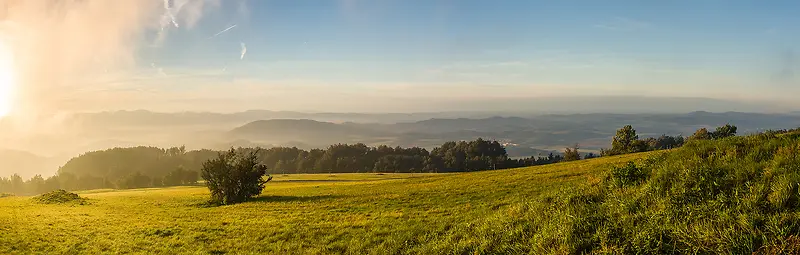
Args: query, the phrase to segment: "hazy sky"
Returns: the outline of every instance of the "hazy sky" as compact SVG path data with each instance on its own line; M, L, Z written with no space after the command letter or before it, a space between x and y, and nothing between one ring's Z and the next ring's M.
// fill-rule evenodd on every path
M229 1L173 0L165 10L162 0L70 1L62 6L38 6L7 14L0 31L17 49L16 60L24 63L18 104L40 109L66 111L90 111L123 109L233 111L251 109L330 111L431 111L435 101L577 95L687 96L769 101L798 107L794 98L800 91L800 28L800 1L578 1L322 0L317 1L275 0ZM50 8L72 11L75 17L45 11ZM24 46L34 38L45 51L33 46ZM60 68L46 69L55 61ZM55 71L54 78L40 78Z

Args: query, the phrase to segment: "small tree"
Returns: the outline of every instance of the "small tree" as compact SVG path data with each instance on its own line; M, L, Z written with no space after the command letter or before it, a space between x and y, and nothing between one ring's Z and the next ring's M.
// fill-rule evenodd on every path
M580 160L580 155L578 151L578 146L576 143L575 145L571 147L565 148L563 161L569 161Z
M717 127L715 131L715 132L712 133L712 137L715 139L721 139L723 138L735 136L737 132L738 127L729 124L725 124L724 126Z
M207 185L211 193L211 198L212 202L224 204L232 204L244 201L261 193L266 183L272 179L271 175L266 181L264 177L267 173L267 167L259 162L257 154L258 150L251 151L246 153L237 153L233 148L228 151L219 154L218 158L209 160L203 163L201 174Z
M637 144L638 136L635 129L633 129L631 125L627 125L617 131L616 134L613 138L612 143L612 148L609 152L609 155L623 154L635 152L639 149L635 148L643 145Z
M699 129L688 139L695 140L708 140L712 138L712 136L705 127L700 129Z

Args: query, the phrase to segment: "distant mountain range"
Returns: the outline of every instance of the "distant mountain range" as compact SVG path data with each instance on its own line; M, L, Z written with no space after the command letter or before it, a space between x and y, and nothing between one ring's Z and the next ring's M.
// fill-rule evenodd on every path
M62 162L58 162L50 158L39 156L32 153L21 151L0 149L0 177L8 177L15 173L19 174L25 179L29 178L37 174L45 176L53 175L56 171Z
M336 142L349 143L360 142L373 145L382 144L408 146L432 147L451 140L470 140L480 137L502 141L514 147L537 149L544 151L560 150L575 143L592 152L609 146L611 137L617 129L627 124L631 124L644 136L657 136L663 134L688 136L700 127L714 127L730 123L738 126L743 133L754 132L765 129L790 128L800 126L800 116L785 114L770 114L727 112L723 113L693 112L686 114L597 114L545 115L527 118L515 117L495 117L476 119L461 118L451 119L433 119L395 124L335 123L306 120L295 120L287 119L255 121L229 131L230 139L242 139L259 143L279 145L291 142L301 143L314 147L322 147Z
M0 150L7 149L0 154L0 176L15 172L51 174L69 158L87 151L114 147L145 146L171 147L184 145L189 149L223 149L233 147L253 147L292 146L306 149L326 147L338 143L363 143L373 146L381 145L432 148L448 141L471 140L478 138L497 140L505 144L510 155L516 157L547 154L578 143L583 152L597 151L610 146L610 141L616 130L627 124L633 125L641 137L656 136L663 134L688 136L700 127L714 127L730 123L738 126L741 134L763 130L800 127L800 113L775 114L732 112L714 112L613 114L603 113L579 114L520 114L462 113L380 114L312 113L257 111L227 114L215 113L158 113L143 111L124 111L75 115L53 125L37 127L50 132L45 134L32 133L27 129L17 133L0 124Z
M369 123L391 123L416 121L434 118L450 118L461 117L482 118L492 116L499 113L465 112L437 112L415 113L311 113L287 111L252 110L242 112L228 113L192 112L170 113L162 113L140 110L135 111L120 111L78 114L69 120L72 123L86 125L103 125L112 124L116 126L150 126L154 125L171 126L205 125L220 124L241 124L256 120L277 119L310 119L338 123L346 122Z
M548 114L587 114L610 113L635 114L678 114L696 111L719 112L763 112L776 113L781 112L798 114L797 109L800 105L789 106L767 101L749 102L693 97L604 96L575 96L571 97L540 97L494 98L454 100L442 100L442 104L429 108L440 110L429 112L395 113L353 113L252 110L230 113L196 112L160 113L142 110L128 111L115 111L77 114L69 121L86 125L111 123L120 126L159 125L204 125L226 123L239 125L256 120L279 119L309 119L337 123L347 122L388 124L419 121L431 119L446 119L463 118L478 119L496 116L528 118Z

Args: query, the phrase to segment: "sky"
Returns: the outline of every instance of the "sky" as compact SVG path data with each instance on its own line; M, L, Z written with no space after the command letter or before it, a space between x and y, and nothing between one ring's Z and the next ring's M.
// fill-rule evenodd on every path
M10 44L20 72L15 106L16 112L66 112L144 109L158 111L204 111L227 112L252 109L347 112L397 112L446 110L438 102L572 96L616 96L703 97L732 100L768 102L789 109L800 109L795 97L800 91L800 28L800 1L532 1L416 0L172 0L165 2L161 0L64 0L61 6L10 0L0 1L13 7L0 14L0 41Z

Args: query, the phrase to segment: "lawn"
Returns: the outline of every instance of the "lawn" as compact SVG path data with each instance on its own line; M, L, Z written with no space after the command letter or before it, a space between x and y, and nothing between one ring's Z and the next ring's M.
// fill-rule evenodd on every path
M262 195L249 202L228 206L207 206L208 190L203 186L123 190L99 190L78 192L88 200L83 204L40 204L30 197L14 197L0 198L0 254L19 253L73 254L77 253L206 254L278 253L283 254L411 254L534 253L545 248L534 242L537 225L525 221L540 218L536 210L528 208L530 203L543 197L598 182L601 175L614 165L645 156L645 153L595 159L516 169L453 174L325 174L277 175L266 187Z

